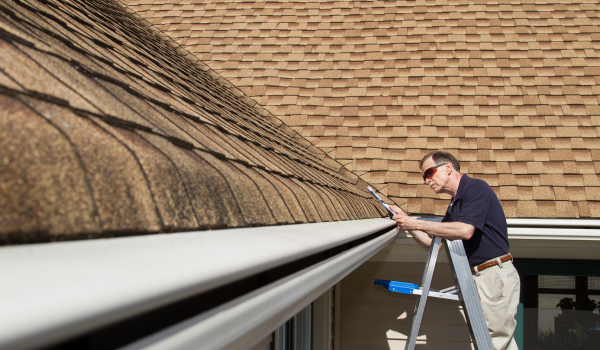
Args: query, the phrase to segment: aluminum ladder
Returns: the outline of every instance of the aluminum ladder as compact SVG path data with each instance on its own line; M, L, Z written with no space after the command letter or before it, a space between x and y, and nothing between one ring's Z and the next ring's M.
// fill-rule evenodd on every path
M377 279L374 284L383 286L390 291L395 292L418 295L415 311L406 345L404 350L414 350L426 303L428 296L461 301L475 350L493 350L493 347L481 306L478 294L472 276L464 248L461 240L444 240L448 257L456 286L440 290L431 290L430 286L442 239L434 236L429 252L428 258L426 263L421 288L416 284Z

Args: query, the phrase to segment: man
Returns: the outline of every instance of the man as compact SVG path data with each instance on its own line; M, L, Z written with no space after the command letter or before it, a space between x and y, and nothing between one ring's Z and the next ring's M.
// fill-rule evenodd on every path
M492 341L495 350L518 349L513 337L516 324L515 317L519 301L520 285L518 274L512 263L512 257L509 253L506 218L498 198L486 182L461 174L459 162L449 153L438 151L426 155L419 164L426 184L436 193L445 193L453 197L442 222L425 221L409 217L399 207L391 206L398 215L392 216L400 229L408 231L420 245L429 248L433 236L451 240L462 239L466 252Z

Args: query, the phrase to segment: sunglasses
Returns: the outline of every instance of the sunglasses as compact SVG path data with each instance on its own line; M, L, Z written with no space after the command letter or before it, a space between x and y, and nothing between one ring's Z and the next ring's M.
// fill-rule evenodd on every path
M428 179L432 178L432 176L436 173L438 169L437 168L445 165L447 163L443 163L429 168L423 173L423 181L425 181Z

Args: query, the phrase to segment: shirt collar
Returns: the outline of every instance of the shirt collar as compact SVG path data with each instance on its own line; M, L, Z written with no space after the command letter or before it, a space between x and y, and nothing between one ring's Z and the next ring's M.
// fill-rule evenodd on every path
M459 185L457 192L456 197L452 199L452 203L453 203L458 199L461 197L462 193L467 182L470 178L465 174L463 174L460 180Z

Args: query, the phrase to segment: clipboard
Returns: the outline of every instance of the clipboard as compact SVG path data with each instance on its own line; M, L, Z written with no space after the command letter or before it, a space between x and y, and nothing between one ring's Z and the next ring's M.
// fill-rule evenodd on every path
M370 193L381 203L392 216L396 215L396 213L392 210L391 209L389 205L384 202L383 201L369 185L367 188Z

